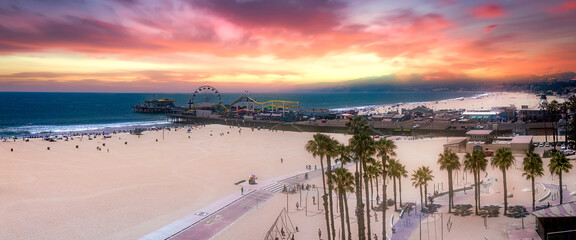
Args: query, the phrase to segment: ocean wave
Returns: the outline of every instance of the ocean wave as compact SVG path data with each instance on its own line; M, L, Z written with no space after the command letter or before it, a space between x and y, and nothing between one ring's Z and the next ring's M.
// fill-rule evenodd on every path
M36 125L18 126L12 127L0 128L0 135L7 136L16 136L33 134L56 133L81 132L100 131L110 131L134 128L139 127L147 127L164 125L169 123L164 120L159 120L155 121L148 121L126 122L113 123L91 124L63 125Z

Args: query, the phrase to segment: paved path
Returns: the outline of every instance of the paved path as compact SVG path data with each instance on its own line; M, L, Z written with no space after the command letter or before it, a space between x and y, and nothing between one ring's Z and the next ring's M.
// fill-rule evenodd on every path
M321 176L321 170L314 171L301 171L297 173L283 176L273 179L258 183L257 185L244 185L244 196L239 192L232 194L221 199L208 206L201 209L160 229L141 238L141 240L180 239L210 239L242 217L243 215L256 208L262 203L273 197L277 193L282 191L284 185L299 184L303 183L313 178ZM305 179L305 173L308 173L308 179Z

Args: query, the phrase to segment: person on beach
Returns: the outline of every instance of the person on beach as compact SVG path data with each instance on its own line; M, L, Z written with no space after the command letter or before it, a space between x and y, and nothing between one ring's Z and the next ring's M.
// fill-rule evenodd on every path
M319 239L321 239L321 235L322 235L321 229L318 229L318 233Z
M296 202L296 207L298 211L299 209L299 204L300 203Z
M241 193L243 196L243 191L244 191L242 186L241 189Z
M281 163L283 163L283 158L281 158Z

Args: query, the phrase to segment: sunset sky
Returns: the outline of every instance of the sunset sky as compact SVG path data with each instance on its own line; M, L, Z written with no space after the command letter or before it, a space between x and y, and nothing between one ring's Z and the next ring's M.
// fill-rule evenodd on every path
M383 0L161 0L2 0L0 4L0 91L160 92L193 92L199 85L210 84L223 91L284 91L342 84L353 84L355 80L384 77L383 83L411 83L441 81L493 81L518 78L531 74L541 75L576 70L576 1L554 0L502 0L498 1L426 0L387 1Z

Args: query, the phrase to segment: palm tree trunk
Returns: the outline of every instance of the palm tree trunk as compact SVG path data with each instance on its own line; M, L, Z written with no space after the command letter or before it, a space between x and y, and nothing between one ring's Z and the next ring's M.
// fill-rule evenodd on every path
M376 184L377 196L377 204L379 204L379 186L378 177L376 177L375 180Z
M387 192L386 179L387 175L385 167L384 166L382 177L383 175L383 187L382 185L383 193L382 204L383 208L382 225L382 235L383 233L382 239L386 239L387 232L386 227L386 220L387 200ZM383 161L384 163L384 158Z
M362 199L362 193L361 188L362 190L361 175L361 169L359 169L359 164L357 161L356 166L355 178L356 188L356 192L355 190L357 200L356 213L358 228L358 239L363 240L365 239L365 234L364 215L364 211L363 209L364 207Z
M424 210L423 196L422 193L423 195L422 189L422 185L419 186L420 194L421 210Z
M535 211L535 188L534 177L531 177L532 194L532 211Z
M402 187L401 182L401 177L399 178L398 179L399 195L399 204L402 209L403 206L402 201L401 188L402 190L401 185Z
M481 189L479 183L480 185L480 170L478 170L477 175L478 183L477 188L478 186L477 190L478 192L477 198L478 196L478 209L481 210Z
M344 196L344 200L345 208L346 218L348 234L348 240L352 240L351 229L350 223L349 210L348 205L347 198L348 197Z
M427 181L424 185L424 193L425 193L424 197L425 205L428 206L428 199L427 184L428 186Z
M397 206L397 193L396 182L396 178L394 175L393 180L393 185L394 195L394 199L395 211L398 211Z
M451 213L451 211L453 203L453 194L452 177L452 169L447 169L448 171L448 177L449 197L448 201L449 213Z
M341 220L342 238L340 239L346 239L345 230L345 223L344 214L345 216L344 209L344 203L343 199L345 194L341 192L337 195L339 195L339 199L340 215Z
M559 187L560 201L560 205L563 204L563 195L562 180L562 171L560 171L559 174Z
M504 194L504 215L508 214L507 213L508 200L507 199L507 185L506 174L506 170L504 169L502 169L503 174Z
M478 215L478 190L477 192L478 182L476 172L476 170L473 171L474 181L474 185L475 201L475 214Z
M370 201L371 209L373 209L373 180L374 179L370 178L370 196L371 194Z
M330 213L331 227L333 240L336 236L334 220L334 216L333 211L334 213L333 206L333 195L332 186L330 178L328 180L329 185L328 189L329 193L329 201ZM326 158L327 162L327 168L328 168L327 172L328 176L331 176L332 174L331 159L328 155Z
M331 239L330 228L329 215L328 208L328 204L326 190L326 184L325 175L324 166L322 158L320 159L322 175L323 187L323 191L324 193L322 197L323 199L323 204L325 213L325 217L327 229L327 233L328 239Z
M368 176L367 174L364 174L365 191L365 195L367 199L366 210L366 216L367 222L366 220L367 235L367 239L370 240L371 240L372 236L371 235L370 213L370 202L371 202L369 197ZM363 168L363 170L366 171L366 162L364 161L362 162Z

